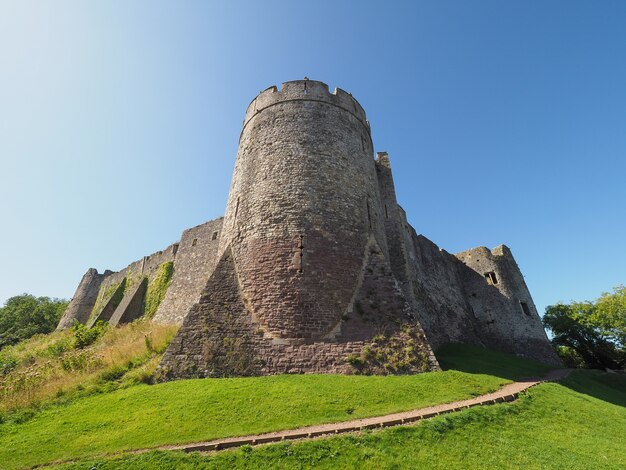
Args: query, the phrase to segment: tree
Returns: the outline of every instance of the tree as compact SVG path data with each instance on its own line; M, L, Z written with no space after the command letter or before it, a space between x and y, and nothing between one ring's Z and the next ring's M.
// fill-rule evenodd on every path
M39 333L49 333L55 329L69 302L62 299L51 299L47 297L38 297L28 294L13 297L7 300L4 306L0 308L0 348L17 343Z
M586 367L595 368L622 368L626 363L626 350L624 346L626 342L626 288L620 286L614 289L614 293L604 293L596 302L572 302L568 304L556 304L547 308L543 320L544 325L551 330L554 335L552 342L562 358L569 365L574 365L582 361Z
M606 337L610 338L619 348L626 349L626 287L621 285L614 288L612 293L603 293L596 302L593 314L593 320L598 326Z

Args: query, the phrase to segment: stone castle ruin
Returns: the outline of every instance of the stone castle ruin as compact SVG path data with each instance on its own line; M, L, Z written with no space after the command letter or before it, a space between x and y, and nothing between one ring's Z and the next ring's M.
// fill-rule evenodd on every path
M77 321L91 326L100 319L114 325L146 316L155 322L180 324L180 329L165 354L157 372L162 380L190 377L292 373L407 373L439 369L433 350L448 342L471 343L549 363L559 363L547 339L527 286L509 248L503 245L492 250L482 247L451 255L414 231L397 201L389 158L383 151L374 155L369 123L361 106L350 94L337 88L332 94L325 83L306 79L284 83L280 90L273 86L260 93L247 107L225 216L184 231L180 241L117 272L87 270L58 328L67 328Z

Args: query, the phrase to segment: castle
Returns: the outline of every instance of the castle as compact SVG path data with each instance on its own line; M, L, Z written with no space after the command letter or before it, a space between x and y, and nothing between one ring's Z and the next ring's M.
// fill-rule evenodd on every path
M397 201L389 158L383 151L374 155L369 123L362 107L348 92L338 89L331 93L325 83L306 79L284 83L280 90L273 86L260 93L250 104L245 115L225 216L184 231L179 242L135 262L119 272L87 270L58 328L68 328L76 321L90 325L101 319L115 325L147 316L154 322L181 324L157 371L161 380L190 377L292 373L407 373L439 369L433 350L448 342L471 343L553 364L559 362L547 338L527 286L509 248L503 245L491 250L481 247L452 255L414 231Z

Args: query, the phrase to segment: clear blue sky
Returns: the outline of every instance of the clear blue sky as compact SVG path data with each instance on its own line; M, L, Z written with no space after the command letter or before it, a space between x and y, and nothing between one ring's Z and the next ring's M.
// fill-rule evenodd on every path
M364 106L372 126L375 149L389 151L399 199L416 230L452 253L477 246L509 245L515 254L540 311L557 300L592 299L626 279L626 2L620 1L366 1L263 2L52 1L0 0L0 231L1 263L0 302L23 292L70 298L87 267L118 269L179 239L182 230L223 214L245 108L256 94L270 85L307 76L350 91Z

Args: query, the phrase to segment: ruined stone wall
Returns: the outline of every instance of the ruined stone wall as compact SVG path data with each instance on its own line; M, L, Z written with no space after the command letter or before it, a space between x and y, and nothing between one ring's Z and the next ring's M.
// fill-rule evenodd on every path
M95 306L89 314L87 324L89 326L93 325L97 320L109 321L119 304L113 305L108 305L114 286L124 282L123 289L125 297L128 293L134 292L141 281L146 277L151 281L162 263L173 261L176 256L179 244L176 243L169 246L165 249L144 257L139 260L135 261L120 271L111 273L105 277L101 284Z
M560 363L549 343L536 308L520 270L509 248L501 244L492 251L482 246L455 255L463 264L463 268L459 270L468 302L485 346L549 363Z
M56 330L65 330L73 325L74 321L81 323L86 323L95 304L103 281L112 272L108 271L100 275L96 269L90 267L83 277L74 295L58 325Z
M214 268L222 226L223 218L219 218L194 227L183 232L174 261L174 275L170 286L153 320L158 323L164 323L181 324L190 309L199 299L209 277Z
M369 128L362 108L350 94L338 89L330 93L325 83L302 80L284 83L281 90L272 87L261 93L249 106L244 123L220 241L220 253L231 247L246 306L264 330L275 337L298 340L324 337L338 325L342 315L350 309L368 238L373 235L384 254L388 253Z
M92 326L99 318L108 322L118 305L111 305L109 301L116 291L115 286L124 282L123 291L128 292L135 289L144 277L151 280L162 263L174 260L178 246L176 242L165 249L144 257L132 263L118 272L107 270L102 274L98 274L96 269L90 268L83 278L69 306L57 327L58 330L68 329L75 321ZM104 316L99 316L104 310Z
M386 152L378 152L376 163L378 181L384 209L386 237L388 241L390 262L395 276L402 284L406 298L410 300L431 345L435 349L448 342L459 341L481 344L472 319L468 317L469 308L458 272L458 260L423 236L417 234L407 221L406 214L397 201L389 157Z

